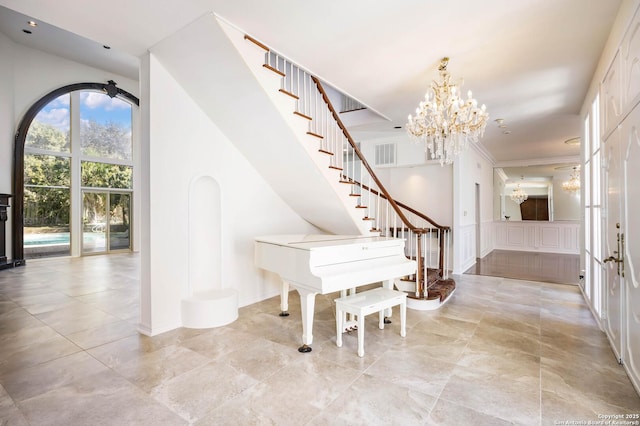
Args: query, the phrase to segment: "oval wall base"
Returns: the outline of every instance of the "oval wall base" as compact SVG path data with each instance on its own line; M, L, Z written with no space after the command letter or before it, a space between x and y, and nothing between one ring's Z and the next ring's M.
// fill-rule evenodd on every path
M188 328L212 328L226 325L236 320L238 316L238 294L236 290L232 289L220 289L216 290L210 290L198 293L181 300L182 318L182 326Z

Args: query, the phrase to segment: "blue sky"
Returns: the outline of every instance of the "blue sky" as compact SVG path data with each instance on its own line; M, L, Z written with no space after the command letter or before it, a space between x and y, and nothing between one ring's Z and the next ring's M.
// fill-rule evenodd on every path
M100 123L105 123L109 121L116 122L129 129L131 128L131 105L128 103L117 98L111 98L105 94L98 92L84 91L80 93L80 120L94 120ZM54 126L65 133L69 130L70 116L69 110L70 102L70 94L65 94L52 101L41 110L36 117L37 121Z

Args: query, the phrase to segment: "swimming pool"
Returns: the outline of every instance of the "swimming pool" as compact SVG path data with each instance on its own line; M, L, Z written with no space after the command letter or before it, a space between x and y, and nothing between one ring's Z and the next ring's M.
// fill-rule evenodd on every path
M24 235L24 246L49 245L69 244L70 240L70 232L57 232L59 233L27 234Z
M70 232L58 232L56 233L40 233L24 234L24 247L59 245L69 245L70 241ZM83 235L84 243L88 243L103 242L105 238L105 233L89 233L85 232Z

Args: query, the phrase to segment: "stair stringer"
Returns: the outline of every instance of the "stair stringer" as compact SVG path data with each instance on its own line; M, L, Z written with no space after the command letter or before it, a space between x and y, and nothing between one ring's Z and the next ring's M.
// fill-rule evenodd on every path
M278 78L258 78L221 26L226 24L220 23L213 14L207 14L152 47L150 51L201 109L247 159L287 204L303 218L323 231L334 234L369 234L368 224L359 217L354 200L348 196L349 186L338 183L339 171L328 168L325 156L312 148L313 143L306 134L304 119L294 116L292 106L288 106L290 113L284 112L288 100L279 98L273 95L287 96L279 93ZM259 58L260 54L253 51L254 56ZM216 61L218 55L225 61ZM264 71L260 64L256 70ZM187 43L191 49L182 48Z

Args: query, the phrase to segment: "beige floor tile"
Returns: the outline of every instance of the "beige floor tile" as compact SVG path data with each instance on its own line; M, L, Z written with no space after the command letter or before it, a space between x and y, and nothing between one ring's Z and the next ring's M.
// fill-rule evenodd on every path
M465 407L443 399L439 399L431 412L426 424L430 426L458 426L462 425L485 426L506 426L513 425L515 423L502 419Z
M20 402L18 406L23 414L32 425L110 425L187 425L185 421L166 407L153 399L140 389L112 371L108 370L95 375L77 380L69 384Z
M108 368L85 352L76 353L6 374L2 378L2 382L15 401L22 401L66 385L80 379L88 377L106 371Z
M510 330L503 327L495 327L491 325L483 325L482 321L478 326L473 336L469 341L469 345L473 348L477 346L481 347L494 346L496 353L505 350L510 350L519 351L534 355L539 357L540 351L540 337L525 332Z
M364 375L359 378L334 401L330 406L311 421L308 425L364 425L424 425L437 398L375 377Z
M179 375L169 380L164 382L152 389L151 396L192 424L224 403L236 397L247 389L259 383L259 381L227 364L217 362L203 365Z
M4 425L19 426L29 426L28 422L24 416L1 384L0 386L0 424Z
M206 364L212 360L188 349L178 346L170 345L153 352L148 353L134 358L113 368L116 372L143 390L147 392L173 378Z
M457 366L453 372L448 382L439 397L446 401L455 403L490 416L494 416L509 421L524 425L538 425L540 421L540 378L522 377L516 380L511 377L505 377L492 372L486 372L465 367Z
M356 333L343 335L344 347L336 348L334 299L340 294L317 295L312 353L300 354L297 349L303 339L298 292L290 292L290 317L280 317L279 296L240 309L238 320L227 326L202 330L178 329L152 337L137 334L139 254L32 260L26 267L0 271L0 424L172 425L189 423L207 425L317 424L550 425L560 419L594 419L599 413L640 413L640 400L583 301L578 287L474 275L453 275L459 287L445 306L437 311L407 311L407 337L400 337L398 310L384 330L378 330L376 315L367 316L365 323L365 357L356 356Z
M366 370L364 374L432 396L437 397L449 380L456 365L432 358L418 351L409 351L393 348L388 351L370 367Z

